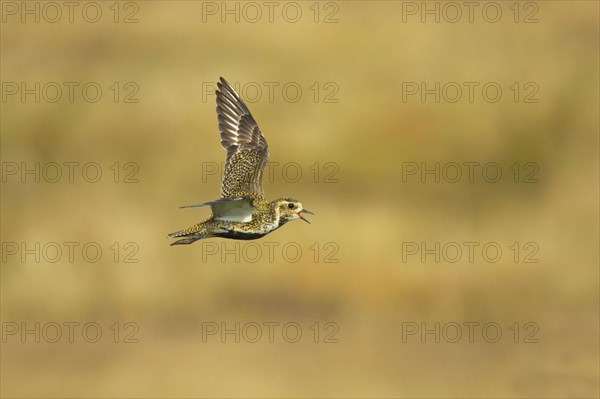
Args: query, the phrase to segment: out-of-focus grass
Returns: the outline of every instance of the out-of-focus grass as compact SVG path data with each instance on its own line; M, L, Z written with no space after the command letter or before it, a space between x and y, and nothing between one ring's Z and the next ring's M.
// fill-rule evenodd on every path
M140 326L139 343L22 344L12 339L2 344L1 393L5 397L324 396L596 397L598 392L598 4L591 2L542 2L538 24L490 23L428 24L400 22L400 2L343 2L338 24L290 23L230 24L200 22L200 2L151 2L141 4L139 24L7 24L2 27L2 81L59 81L138 82L140 103L2 103L1 160L21 162L136 162L140 167L138 184L90 183L21 184L12 180L2 186L2 242L138 242L140 263L116 264L106 255L97 263L22 263L12 260L2 264L2 321L97 321L103 325L133 320ZM164 235L206 217L206 210L178 210L176 206L218 197L218 177L202 184L200 162L222 162L224 154L218 143L214 98L202 103L201 85L221 76L235 82L334 82L340 87L338 104L315 103L308 94L296 103L262 100L248 105L268 138L272 162L298 161L305 169L314 162L339 164L338 184L313 183L308 177L293 185L279 178L265 186L269 197L294 196L316 213L310 226L293 222L259 242L338 244L337 263L315 263L307 253L297 262L222 262L217 255L202 263L202 242L188 248L169 247ZM540 87L538 104L401 102L400 87L405 81L499 81L504 88L516 81L536 81ZM332 321L339 325L338 344L226 343L200 340L202 321L230 322L295 321L305 326ZM402 162L538 162L539 184L515 184L511 181L443 184L401 183ZM494 321L504 326L532 321L540 327L538 344L514 344L506 337L496 344L402 342L402 322ZM538 264L513 263L509 254L497 263L402 262L401 242L497 242L506 248L514 242L536 241L540 248Z

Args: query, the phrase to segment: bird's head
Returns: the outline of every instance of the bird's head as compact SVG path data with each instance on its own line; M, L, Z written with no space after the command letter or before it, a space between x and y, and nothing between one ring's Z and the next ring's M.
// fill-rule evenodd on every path
M283 224L291 220L300 219L308 223L311 223L303 217L302 213L314 215L314 213L307 210L303 207L302 203L294 199L288 198L281 198L271 202L271 205L274 209L276 214L279 216L280 224Z

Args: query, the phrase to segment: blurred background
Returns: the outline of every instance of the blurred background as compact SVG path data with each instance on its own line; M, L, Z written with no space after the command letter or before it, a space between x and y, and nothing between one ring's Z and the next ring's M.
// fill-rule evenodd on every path
M2 262L1 271L1 393L8 397L599 397L598 207L598 52L598 2L576 1L478 3L472 11L462 3L426 2L320 2L272 3L166 1L77 3L72 10L64 4L2 2L1 49ZM224 152L218 141L214 89L220 75L229 80L243 96L269 142L272 165L264 186L268 197L292 196L316 213L311 224L291 223L258 241L204 240L190 246L170 247L165 235L209 217L209 209L177 209L182 205L217 199ZM476 166L470 182L466 162Z

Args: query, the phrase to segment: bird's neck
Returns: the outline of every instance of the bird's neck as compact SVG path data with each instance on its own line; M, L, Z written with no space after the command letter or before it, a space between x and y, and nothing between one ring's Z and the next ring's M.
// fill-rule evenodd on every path
M287 220L284 219L280 217L280 212L279 207L277 201L274 201L269 203L269 207L270 209L268 213L269 217L269 223L274 225L278 227L282 226Z

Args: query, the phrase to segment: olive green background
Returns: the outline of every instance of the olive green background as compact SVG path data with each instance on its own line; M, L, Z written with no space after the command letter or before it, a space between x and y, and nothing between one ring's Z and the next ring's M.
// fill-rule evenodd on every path
M598 212L598 48L599 6L593 1L546 1L518 5L520 22L514 23L514 2L497 2L504 14L496 24L483 19L479 5L470 23L466 14L456 23L403 14L403 7L424 4L387 1L298 2L303 16L295 24L282 17L280 2L270 23L265 13L257 23L205 14L202 7L222 6L222 2L154 1L137 3L136 23L122 23L136 7L120 2L119 24L113 21L113 2L100 2L103 13L98 23L87 23L77 11L73 21L36 22L5 14L1 29L1 82L98 83L104 95L97 103L86 102L77 91L73 103L64 96L55 103L11 96L1 103L1 154L4 165L97 162L103 174L99 183L88 183L76 172L73 184L64 177L56 183L11 175L2 184L1 318L5 329L17 323L98 323L104 332L98 343L88 343L77 333L73 342L34 342L33 336L7 335L1 345L1 395L5 397L597 397L599 393ZM292 196L316 213L310 225L296 221L255 242L208 240L186 247L170 247L165 235L207 217L208 209L176 209L182 205L218 198L220 177L201 173L225 160L217 132L214 97L202 90L223 76L252 96L257 84L263 96L247 103L269 142L272 162L299 164L302 178L275 173L265 185L267 197ZM456 103L416 95L402 99L407 82L434 83L495 82L504 90L499 102L487 102L477 89L472 103L465 95ZM268 322L301 325L302 340L291 344L278 333L271 344L265 335L256 343L202 336L203 323L231 326ZM479 168L472 183L464 176L458 183L401 174L407 162L426 165L472 162L500 164L504 173L497 183L485 182ZM473 263L464 255L455 263L430 256L406 255L403 242L434 244L496 243L504 250L499 262L486 261L478 250ZM403 334L403 326L450 326L467 322L499 324L503 334L497 343L486 342L479 329L472 344L464 334L458 342L426 336ZM73 263L66 253L55 263L6 253L12 242L32 248L36 242L78 243ZM510 165L537 164L536 183L514 182ZM92 241L104 250L98 263L84 261L80 248ZM299 101L286 100L281 91L285 84L297 84L303 91ZM136 343L123 343L126 322L137 324ZM528 81L538 87L534 103L523 102ZM538 327L534 342L524 343L525 323ZM335 342L323 343L328 321L336 324ZM524 263L524 256L535 246L537 263ZM516 103L509 87L516 81L522 91ZM115 344L110 326L120 322L121 334ZM509 247L517 241L522 249L516 262ZM285 245L303 250L296 263L293 251L282 253ZM137 104L122 101L135 86ZM125 263L125 255L137 248L136 263ZM110 87L116 81L121 89L116 104ZM517 344L509 327L516 323L521 327ZM110 166L117 162L121 170L117 184ZM311 327L318 322L321 334L315 344ZM537 6L536 23L522 22ZM265 83L277 85L271 102ZM124 183L125 174L133 170L136 182ZM249 261L257 247L263 251L257 262ZM268 244L276 247L272 263L267 256ZM117 242L120 250L116 261L110 246ZM131 161L138 170L124 168Z

